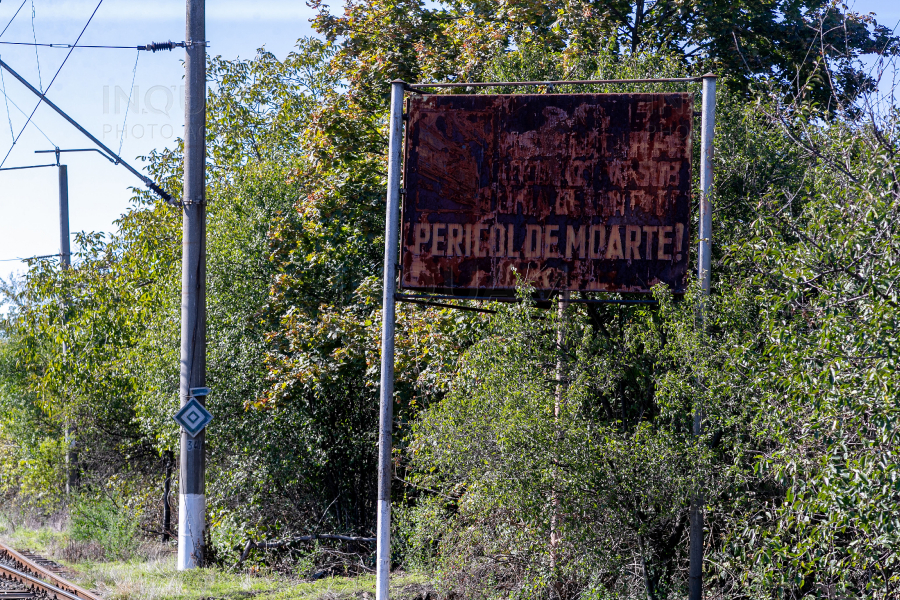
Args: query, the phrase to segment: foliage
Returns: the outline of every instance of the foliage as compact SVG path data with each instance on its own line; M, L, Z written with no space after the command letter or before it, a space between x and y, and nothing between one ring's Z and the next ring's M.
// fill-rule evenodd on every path
M138 537L139 517L126 506L117 504L112 498L104 494L96 495L89 493L83 493L71 505L71 522L69 533L73 540L84 542L97 542L102 548L108 560L123 560L131 558L137 547Z
M609 306L597 309L575 304L556 317L527 303L515 308L499 308L488 335L465 353L448 397L424 412L415 426L411 454L412 482L434 495L420 506L416 518L421 542L436 542L445 584L461 597L493 597L500 590L504 597L574 597L588 587L611 595L665 597L685 588L687 507L699 483L711 506L720 506L745 475L728 468L742 453L733 441L723 443L722 431L740 420L739 407L717 372L728 356L696 328L697 291L676 304L666 290L659 290L660 311ZM702 407L708 423L707 434L692 437L692 413ZM710 319L719 325L735 314ZM560 347L557 336L562 328L565 340Z
M900 50L898 38L871 15L857 14L843 4L829 0L741 0L737 2L677 0L650 2L570 0L556 2L463 0L429 3L406 0L367 0L346 2L343 14L333 14L322 0L312 3L319 11L315 26L329 41L342 43L336 61L353 89L363 97L385 92L385 83L396 76L407 81L478 81L486 78L485 68L495 57L531 45L562 53L563 73L569 73L569 64L600 55L672 54L693 72L714 71L728 75L731 88L747 91L755 81L775 81L783 92L803 92L824 106L834 96L845 101L873 88L874 78L856 62L861 55L895 56Z
M895 460L898 441L893 427L897 417L896 345L898 220L896 108L881 117L872 110L865 117L833 121L822 127L822 114L813 108L799 106L769 112L784 146L791 146L806 169L788 185L774 185L761 197L752 240L728 250L734 256L743 254L747 261L748 286L760 311L761 330L757 347L736 353L734 363L750 386L759 421L754 431L761 451L756 467L762 493L743 514L743 538L734 545L749 582L757 589L780 589L787 596L821 593L860 594L875 598L895 597L898 589L896 515L891 507L900 496Z
M332 46L307 39L283 62L262 51L255 61L212 60L210 71L215 80L209 100L208 145L210 160L208 223L207 303L209 408L216 417L208 431L208 494L214 549L229 561L234 547L246 539L314 531L368 533L374 528L372 505L380 318L378 283L383 207L383 114L361 111L339 90L338 76L329 70ZM5 321L11 362L18 362L15 394L35 393L34 408L58 430L69 425L77 442L80 469L100 485L115 474L160 486L164 452L178 449L177 429L171 419L178 403L179 215L144 194L136 194L134 207L119 220L115 236L82 235L76 264L63 273L49 260L33 265L18 296L19 308ZM477 336L478 317L416 307L399 311L399 330L408 336L398 347L405 381L398 386L398 400L410 410L440 393L456 349ZM176 195L179 188L181 148L147 156L153 177Z
M17 339L3 336L0 340L0 499L8 509L18 504L24 509L48 512L58 505L64 491L65 477L64 448L59 429L40 409L34 393L22 392L25 387L23 374L17 367L15 359ZM13 286L6 286L4 291L15 298L17 291Z

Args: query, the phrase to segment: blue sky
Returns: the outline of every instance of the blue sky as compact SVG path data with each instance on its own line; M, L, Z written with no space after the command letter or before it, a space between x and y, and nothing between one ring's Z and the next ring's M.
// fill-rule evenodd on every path
M115 151L121 146L121 156L140 169L138 156L168 145L181 134L183 120L182 99L183 51L140 53L135 70L136 51L75 49L47 96ZM59 252L57 177L56 168L0 172L0 273L1 277L22 269L22 263L7 259ZM313 34L308 20L314 15L302 0L273 0L263 1L207 0L207 32L210 53L229 58L249 58L262 46L281 58L290 51L299 37ZM129 187L140 183L122 167L113 166L95 153L66 155L70 184L70 226L72 231L113 231L113 221L129 207ZM135 45L157 41L184 40L184 0L104 0L80 44ZM73 43L99 0L33 0L29 0L2 38L6 41ZM34 126L28 126L6 160L5 167L45 163L48 155L34 155L37 149L90 147L90 143L52 111L42 106L35 115ZM48 83L66 56L67 50L41 48L36 58L33 47L0 46L0 57L33 83ZM900 0L860 0L850 5L858 12L874 12L882 23L893 28L900 20ZM10 103L10 120L0 118L0 160L10 147L13 133L19 134L26 117ZM11 101L29 114L37 99L5 73L2 82ZM6 25L21 0L0 1L0 29ZM133 77L135 90L126 119L126 108Z
M183 121L183 50L153 53L130 50L75 49L46 96L114 150L121 148L121 156L140 170L138 156L171 144L181 133ZM210 53L230 58L249 58L262 46L284 58L299 37L313 34L309 21L313 13L303 1L273 0L262 2L211 0L207 1L207 35ZM59 252L57 174L56 168L0 172L0 260ZM129 207L129 187L141 183L123 168L107 162L97 152L67 155L70 191L70 227L72 231L113 231L113 221ZM184 40L184 0L104 0L80 44L137 45L155 41ZM34 28L32 32L32 0L28 0L2 39L6 41L73 43L99 0L34 0ZM38 149L91 147L90 142L44 105L32 120L48 137L31 124L27 127L3 167L48 163L49 155L34 155ZM0 57L36 86L40 80L46 87L67 54L67 50L40 48L37 59L33 47L0 46ZM11 101L29 114L38 100L5 72L2 82ZM0 161L10 147L12 136L4 105L0 103ZM18 7L20 0L0 2L0 31ZM17 136L27 118L10 103L12 130ZM0 277L22 269L21 262L0 261ZM126 122L126 110L133 77L135 87Z

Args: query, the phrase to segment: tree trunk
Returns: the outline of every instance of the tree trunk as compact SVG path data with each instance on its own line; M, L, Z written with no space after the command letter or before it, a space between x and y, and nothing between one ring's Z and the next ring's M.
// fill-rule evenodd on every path
M641 32L644 15L644 0L637 0L635 11L634 25L632 31L632 54L635 54L640 44L641 38Z

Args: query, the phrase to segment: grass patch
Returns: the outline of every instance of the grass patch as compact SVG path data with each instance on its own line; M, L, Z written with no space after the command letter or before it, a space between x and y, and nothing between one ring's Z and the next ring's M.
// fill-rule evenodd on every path
M124 562L82 562L71 566L79 575L79 583L96 591L108 600L143 600L219 598L241 598L258 597L263 593L276 588L278 582L273 578L231 574L215 569L199 569L179 572L175 569L175 557L147 561L135 560Z
M82 563L72 566L79 574L80 584L95 590L108 600L238 600L242 599L265 600L361 600L374 599L375 581L373 576L350 578L328 578L313 582L306 582L273 574L232 573L214 568L176 571L174 556L157 560L120 562ZM435 597L428 595L430 589L420 575L401 574L393 578L391 597L400 600L422 600Z
M17 549L29 549L66 566L74 575L70 576L73 581L109 600L375 600L375 576L325 578L311 583L275 573L235 573L215 568L178 571L173 547L157 543L142 544L134 559L121 561L83 560L65 560L72 542L67 534L49 527L34 529L24 527L6 528L2 541ZM437 600L425 575L401 573L392 576L391 600Z
M67 539L65 533L49 527L42 527L38 529L33 529L25 527L15 527L10 524L6 528L3 537L4 543L16 549L27 549L40 554L49 553L54 553L55 549L65 544Z

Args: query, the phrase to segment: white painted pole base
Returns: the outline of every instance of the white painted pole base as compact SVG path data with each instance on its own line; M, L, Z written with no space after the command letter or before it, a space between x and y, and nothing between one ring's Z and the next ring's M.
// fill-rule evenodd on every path
M376 576L376 598L380 600L388 600L389 596L389 578L391 562L390 559L390 547L391 525L390 519L391 507L389 501L379 501L378 506L377 537Z
M181 571L195 568L200 566L201 554L203 542L205 525L205 512L206 506L205 495L199 494L179 494L179 519L177 569Z

